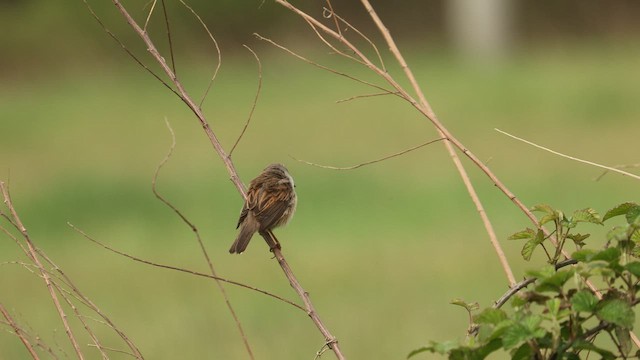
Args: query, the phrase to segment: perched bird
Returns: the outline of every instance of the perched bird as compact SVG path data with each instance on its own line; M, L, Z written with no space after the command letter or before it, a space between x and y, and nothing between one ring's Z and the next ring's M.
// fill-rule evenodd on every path
M230 253L242 253L246 248L253 235L258 232L262 235L279 226L287 224L295 212L297 201L294 180L282 164L271 164L263 170L261 174L250 182L246 200L243 207L236 228L240 228L240 232L230 249ZM276 246L280 246L275 237Z

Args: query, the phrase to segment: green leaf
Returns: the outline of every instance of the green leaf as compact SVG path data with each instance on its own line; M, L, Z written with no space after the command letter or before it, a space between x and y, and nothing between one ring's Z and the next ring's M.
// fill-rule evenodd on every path
M529 210L534 211L538 211L543 212L547 214L555 214L556 212L552 207L546 204L538 204L536 205L535 205Z
M552 276L543 279L539 279L536 287L536 291L545 292L551 291L552 292L559 292L567 281L573 277L575 270L573 269L567 269L569 270L558 271Z
M596 315L599 319L622 327L628 329L632 329L635 319L635 313L629 304L625 301L621 299L614 299L603 300L599 305L596 311Z
M477 302L471 303L466 303L464 300L460 299L454 299L449 303L451 304L463 307L464 308L469 312L479 309L479 305Z
M503 310L499 309L490 308L486 308L481 312L474 317L474 321L479 324L489 324L496 325L505 320L507 320L508 316Z
M640 277L640 262L636 261L634 261L626 264L624 267L627 270L632 274L637 277Z
M542 317L535 315L531 315L525 317L519 321L513 322L511 326L506 329L502 339L504 348L507 349L513 348L522 342L536 338L540 338L544 336L546 332L543 328L539 328L542 321Z
M598 347L592 343L582 339L578 339L573 343L572 348L575 350L583 350L591 352L596 352L601 356L603 360L611 360L616 359L615 355L609 351Z
M412 351L407 355L407 359L408 359L418 354L426 352L436 353L443 354L443 355L448 353L452 350L460 346L458 342L454 341L437 342L431 341L429 346L424 346L419 348Z
M580 262L589 262L593 257L596 253L597 252L591 249L582 249L573 253L571 257L576 260Z
M604 250L597 253L592 257L590 261L594 261L601 260L605 261L609 263L618 262L621 255L621 251L617 248L612 247Z
M544 233L540 230L538 230L535 237L527 241L523 247L521 251L521 253L523 257L526 261L529 261L536 247L544 241Z
M507 238L509 240L530 239L535 237L536 233L536 231L530 228L526 228L526 229L513 234Z
M533 352L529 344L528 343L524 343L514 351L512 351L511 356L511 360L529 360L533 358Z
M594 209L590 208L584 208L586 209L576 210L573 214L571 221L575 223L581 222L585 222L597 224L603 224L602 220L601 220L599 215Z
M618 205L607 211L604 216L602 220L605 221L613 217L621 215L626 215L627 213L630 209L639 206L635 203L629 202Z
M581 290L576 292L571 299L572 306L575 312L588 312L590 313L595 311L599 300L597 298L591 291L587 290Z
M640 216L640 206L636 205L628 210L626 214L626 219L628 224L632 225L636 225L637 221Z
M607 234L607 240L610 241L622 241L627 240L628 236L629 228L629 226L630 225L626 224L621 226L616 226L610 230Z
M573 241L577 246L583 246L584 244L584 240L591 236L588 234L583 235L578 233L576 234L568 234L567 237Z
M630 336L629 329L619 327L615 327L615 333L622 352L625 356L629 354L631 350L632 346L632 344Z

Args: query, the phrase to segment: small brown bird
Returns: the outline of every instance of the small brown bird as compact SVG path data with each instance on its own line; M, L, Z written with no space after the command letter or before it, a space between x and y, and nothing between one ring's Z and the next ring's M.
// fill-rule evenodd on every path
M270 164L263 172L250 182L246 200L242 209L237 226L241 231L228 252L242 254L255 232L265 234L276 227L287 224L295 212L297 201L294 180L282 164Z

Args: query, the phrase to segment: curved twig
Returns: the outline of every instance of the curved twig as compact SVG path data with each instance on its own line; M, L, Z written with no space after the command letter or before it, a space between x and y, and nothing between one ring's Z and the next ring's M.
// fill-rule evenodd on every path
M564 154L554 150L545 147L524 139L511 134L496 128L495 130L514 139L543 150L562 157L578 162L604 169L607 171L610 171L618 173L624 176L628 176L633 178L640 181L640 176L619 169L619 168L602 165L591 161L585 160Z
M31 344L28 340L26 335L13 319L1 302L0 305L0 312L6 320L12 329L14 333L22 342L32 358L35 360L39 360L39 356Z
M258 67L258 82L256 92L249 115L239 136L229 152L229 156L231 156L236 147L239 143L246 131L251 121L261 92L262 84L262 65L260 60L256 53L247 45L243 45L246 49L250 51L256 60Z
M347 167L338 167L326 165L322 165L310 162L304 160L300 160L293 157L292 158L297 161L313 166L327 169L336 170L351 170L382 161L399 156L418 149L441 140L445 140L443 137L438 139L432 140L427 142L399 152L377 159L369 161L355 165Z
M217 280L247 289L258 292L288 304L302 311L306 311L306 309L299 305L291 301L264 290L238 282L217 276L215 276L188 269L175 266L158 263L143 259L123 252L115 249L91 237L81 230L70 223L67 223L70 227L88 240L98 245L107 250L130 259L134 261L160 268L181 272L193 275Z
M212 276L217 277L215 269L197 228L192 222L188 220L184 214L158 192L156 186L159 173L162 168L168 161L172 155L175 148L176 142L175 134L168 120L165 119L166 125L171 135L172 143L167 154L156 168L152 183L152 191L158 200L159 200L172 210L193 232L207 263ZM243 341L245 347L250 358L254 360L254 355L243 328L239 319L220 280L214 278L216 284L224 299L226 305L229 311L232 316Z
M32 241L16 210L13 205L8 189L3 181L0 181L0 190L3 196L5 205L6 205L16 225L20 231L26 243L29 257L37 267L45 283L51 298L63 324L65 332L73 347L76 355L81 360L85 358L80 348L73 331L70 326L66 314L63 309L51 279L41 262L38 256L35 246Z

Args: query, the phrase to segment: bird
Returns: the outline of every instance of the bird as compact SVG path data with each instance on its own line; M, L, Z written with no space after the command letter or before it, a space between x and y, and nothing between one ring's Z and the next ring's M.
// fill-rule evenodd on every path
M251 238L257 232L265 237L273 229L287 224L293 216L297 205L297 198L294 180L284 165L275 163L268 166L254 179L250 183L245 201L240 214L236 229L241 229L229 251L232 254L239 254L245 251ZM275 246L281 247L274 236Z

